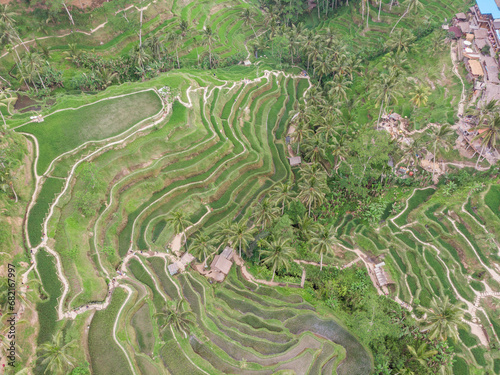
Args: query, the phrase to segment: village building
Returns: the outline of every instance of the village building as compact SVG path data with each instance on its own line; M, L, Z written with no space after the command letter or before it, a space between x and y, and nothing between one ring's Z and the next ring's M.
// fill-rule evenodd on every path
M233 256L234 250L230 247L226 247L221 254L215 256L210 266L210 271L206 275L208 278L218 282L222 282L229 273L231 268L233 264Z
M289 158L290 166L294 167L295 166L299 166L301 163L301 157L297 156L293 157L291 157Z

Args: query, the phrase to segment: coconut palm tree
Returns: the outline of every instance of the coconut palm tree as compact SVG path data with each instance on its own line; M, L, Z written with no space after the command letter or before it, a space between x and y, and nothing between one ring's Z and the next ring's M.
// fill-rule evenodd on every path
M206 42L207 42L209 49L209 64L210 70L212 67L212 44L215 42L216 38L216 34L214 34L211 27L210 26L206 26L206 28L204 30L204 37Z
M418 362L423 366L427 366L427 362L426 359L433 356L439 352L436 350L427 350L428 343L423 342L415 349L413 346L407 345L407 347L409 351L412 356L412 359L417 361Z
M9 96L7 92L3 90L0 90L0 107L6 107L8 113L8 109L11 102L15 100L15 99L10 96ZM7 126L5 118L1 110L0 109L0 114L2 118L4 126L4 129L7 129Z
M273 204L271 202L268 198L264 198L263 200L257 203L253 211L253 220L258 227L260 224L262 231L273 222L277 217L278 211L277 207Z
M181 31L182 38L183 36L184 38L189 28L189 24L188 21L182 19L179 25L179 28Z
M176 57L178 66L178 69L180 69L180 63L178 49L180 46L182 42L182 34L179 35L179 34L173 31L171 31L166 35L166 40L170 42L170 47L175 49L176 53Z
M284 213L285 206L287 206L293 201L295 197L295 193L293 191L293 186L291 182L282 183L284 182L278 182L274 187L270 194L273 200L275 201L276 205L281 205L281 215L285 214Z
M423 331L429 331L429 339L437 339L445 342L449 336L456 341L458 340L458 335L457 326L462 326L463 311L458 307L451 304L447 295L441 302L434 297L430 303L430 308L421 307L420 305L418 309L427 315L427 316L423 325Z
M255 19L255 14L249 9L251 8L247 8L241 12L241 17L244 22L242 23L245 25L250 25L254 34L255 38L257 38L257 35L254 29L253 24L253 23Z
M409 163L413 162L416 166L418 163L418 155L422 155L424 148L420 138L415 138L408 143L404 142L400 145L402 146L401 150L402 156L400 161L405 163Z
M303 151L305 158L313 162L320 163L324 163L326 159L326 155L328 146L322 133L316 133L307 139L303 144Z
M213 253L215 250L214 242L214 238L205 231L201 231L196 234L193 239L190 245L190 253L196 257L199 260L203 259L203 263L206 264L207 259L209 255Z
M309 177L311 178L305 179L299 182L299 188L300 192L298 197L308 208L308 215L311 216L311 209L315 208L324 202L325 197L325 193L328 189L325 178L314 176Z
M9 5L8 3L6 4L0 4L0 22L1 22L10 27L12 28L16 21L12 17L18 14L9 10Z
M170 213L166 220L170 225L173 229L176 235L181 234L183 235L185 240L186 249L187 251L187 243L186 230L192 223L186 219L186 215L185 212L179 209L179 210Z
M316 253L320 255L320 270L322 270L323 262L323 256L326 254L333 254L333 247L336 243L335 230L333 226L327 227L319 224L318 231L313 235L312 240L313 246L311 250Z
M275 274L277 269L283 267L288 270L290 262L293 261L295 254L295 250L289 244L289 239L280 238L270 242L268 241L264 241L265 249L261 250L261 253L264 257L262 263L266 265L271 266L273 274L271 281L274 281Z
M339 120L338 119L337 115L333 115L330 111L325 115L319 114L319 116L315 119L315 123L319 125L316 131L319 134L324 138L326 142L332 142L337 135L339 134L338 129L339 131L339 125L335 123Z
M403 4L405 4L408 6L403 14L398 20L391 31L391 34L399 23L409 12L418 10L419 9L423 8L423 4L418 0L405 0Z
M248 227L248 220L242 220L239 222L233 222L229 229L228 233L228 237L229 241L233 244L238 244L239 252L239 256L242 257L242 247L247 247L250 241L254 239L253 235L254 229Z
M455 133L448 123L441 126L433 128L433 130L431 133L431 137L433 148L433 167L432 178L434 178L435 170L435 165L436 155L438 147L446 150L447 151L452 141L452 138Z
M343 75L339 74L335 74L335 75L332 81L328 82L328 86L330 86L330 91L329 89L328 94L337 99L345 101L347 100L347 92L352 82Z
M194 317L194 313L191 311L185 311L183 308L183 299L178 299L177 301L169 302L164 305L163 311L156 313L153 317L160 318L159 321L163 321L160 326L161 331L165 330L168 327L170 327L178 332L183 333L186 338L189 331L191 324L195 324Z
M309 122L303 121L296 122L294 126L294 130L292 133L292 138L295 143L297 143L297 154L301 153L300 152L300 145L311 133L312 135L312 131L309 127Z
M377 105L380 104L380 108L377 123L377 130L379 124L382 113L384 107L386 107L391 104L392 101L396 101L399 94L399 75L392 72L388 74L381 74L377 83L373 87L371 91L372 97L374 98Z
M318 231L319 227L318 229L319 224L317 223L308 216L303 216L298 218L298 233L300 237L303 241L307 242L313 238Z
M118 73L116 72L112 72L108 69L104 67L100 67L96 73L97 76L102 83L102 85L101 89L104 89L111 85L114 81L118 79Z
M486 124L481 123L475 127L478 133L472 140L480 139L482 148L476 163L476 169L486 147L492 149L496 148L497 140L500 139L500 114L495 112L494 116L488 119Z
M420 84L421 85L415 85L413 89L410 93L411 98L410 101L417 107L425 106L427 104L428 98L431 93L430 87L429 86Z
M344 143L343 137L339 140L336 138L332 138L332 140L330 143L330 152L334 159L334 163L333 168L336 172L337 171L342 161L346 158L348 154L348 150Z
M395 34L391 35L385 44L386 48L395 49L397 53L408 52L409 48L411 44L415 38L411 32L411 31L405 29L401 29Z
M60 331L52 337L52 342L48 342L41 345L38 350L41 352L40 358L43 358L42 365L46 366L44 373L49 374L59 374L66 373L74 366L71 362L76 360L68 354L68 350L75 348L76 344L74 340L66 344L63 344L63 340L62 331Z

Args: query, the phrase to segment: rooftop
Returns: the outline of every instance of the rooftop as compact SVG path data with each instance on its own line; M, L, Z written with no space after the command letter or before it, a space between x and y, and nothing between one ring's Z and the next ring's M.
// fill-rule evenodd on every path
M232 262L224 257L219 255L216 255L211 265L211 269L217 271L218 271L226 275L228 274L231 268L232 264Z
M490 14L493 18L494 19L500 19L500 10L495 1L496 0L476 0L476 3L482 15L483 14Z
M292 166L296 166L301 164L301 157L297 156L293 157L290 157L289 159L291 167Z
M484 73L481 65L479 61L477 60L472 60L472 59L468 61L472 75L477 76L484 76Z

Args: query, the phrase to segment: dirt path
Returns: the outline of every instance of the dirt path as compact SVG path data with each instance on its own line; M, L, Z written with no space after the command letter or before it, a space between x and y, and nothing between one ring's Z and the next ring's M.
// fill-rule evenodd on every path
M465 86L463 80L461 76L458 72L458 68L457 63L458 59L456 53L456 48L458 48L457 43L453 41L450 45L450 54L453 66L452 68L452 72L458 77L462 85L462 89L460 101L458 105L458 110L457 112L460 118L464 113L465 107L466 94L465 93Z

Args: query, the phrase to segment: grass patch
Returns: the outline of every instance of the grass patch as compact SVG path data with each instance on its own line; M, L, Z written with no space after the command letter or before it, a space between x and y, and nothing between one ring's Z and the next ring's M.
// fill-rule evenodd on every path
M19 128L20 131L32 134L39 140L39 159L36 167L39 175L43 174L49 165L57 156L74 149L86 142L102 140L122 133L139 122L159 112L162 107L161 100L153 90L147 91L107 100L103 100L87 106L83 106L74 110L69 109L58 112L46 117L42 123L30 123Z
M126 299L127 293L121 288L116 288L113 293L110 305L104 310L96 311L90 326L88 338L88 343L89 351L93 373L97 375L107 375L115 373L116 369L120 369L120 375L132 375L127 360L122 351L113 339L113 326L117 315L122 305Z
M56 328L58 318L56 309L58 300L62 293L62 285L58 278L54 259L46 250L40 250L36 256L38 268L44 291L48 294L48 298L44 301L37 303L38 318L40 326L40 331L37 339L38 345L51 340Z

